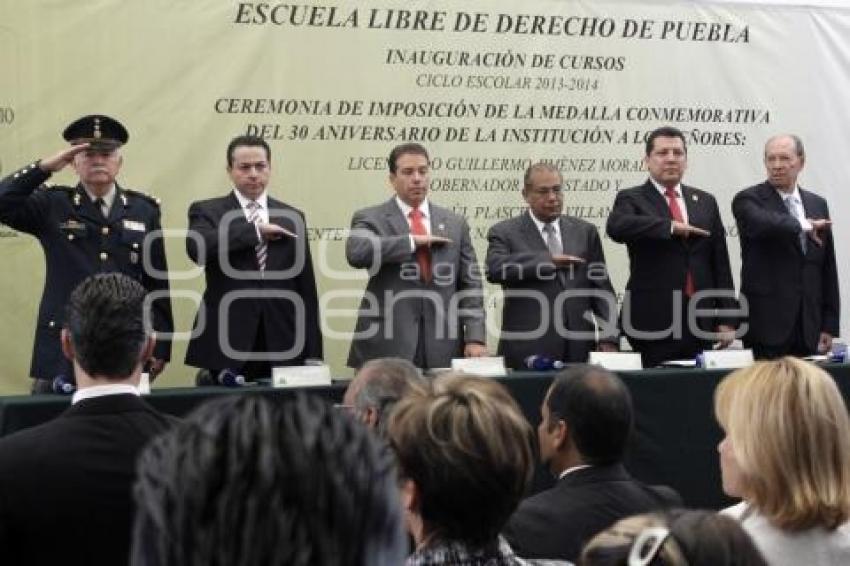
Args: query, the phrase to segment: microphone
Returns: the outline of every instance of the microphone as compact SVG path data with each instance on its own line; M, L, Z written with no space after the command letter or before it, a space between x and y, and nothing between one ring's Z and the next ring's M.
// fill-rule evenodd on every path
M215 378L217 384L227 387L240 387L245 385L245 379L243 375L237 374L232 369L222 369Z
M52 390L54 393L68 395L73 394L76 390L76 384L70 380L63 374L58 374L52 381Z
M525 358L524 362L527 369L538 371L549 371L562 369L567 366L563 361L557 360L547 356L541 355L532 355Z

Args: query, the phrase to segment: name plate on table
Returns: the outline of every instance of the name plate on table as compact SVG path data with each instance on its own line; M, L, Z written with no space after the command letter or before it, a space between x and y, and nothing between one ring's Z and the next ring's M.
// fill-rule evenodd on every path
M631 352L608 352L594 351L589 354L588 363L601 366L606 369L613 371L626 371L639 370L643 369L640 354Z
M706 369L735 369L749 366L753 364L754 360L752 350L748 349L743 349L739 350L708 350L703 352L702 357L702 367Z
M280 388L310 386L331 385L332 381L329 365L324 364L319 365L292 366L276 367L272 368L272 386Z
M506 375L507 371L504 364L504 358L501 356L493 357L457 358L452 359L451 369L457 371L484 377L497 377Z

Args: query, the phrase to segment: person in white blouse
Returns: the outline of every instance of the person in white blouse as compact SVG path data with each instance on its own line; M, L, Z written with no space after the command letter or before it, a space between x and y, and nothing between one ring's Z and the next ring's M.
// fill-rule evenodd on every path
M733 497L743 498L740 503L726 509L722 513L738 519L772 566L798 565L825 566L850 565L850 418L840 392L833 379L822 369L795 358L785 357L775 361L759 363L732 373L721 382L715 394L715 414L726 436L718 446L724 492Z

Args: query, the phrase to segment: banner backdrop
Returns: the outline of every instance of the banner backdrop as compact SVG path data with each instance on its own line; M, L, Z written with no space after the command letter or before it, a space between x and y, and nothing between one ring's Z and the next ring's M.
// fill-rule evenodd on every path
M324 310L326 360L342 376L354 312L366 275L348 268L343 255L345 232L353 210L390 198L385 155L398 143L417 140L428 147L433 157L432 199L466 216L481 261L489 225L525 210L520 192L523 169L536 160L552 160L563 170L566 213L589 220L602 229L617 190L644 182L643 143L646 133L666 123L683 129L689 142L689 168L684 182L715 193L720 203L736 278L740 266L739 245L729 205L734 192L763 180L762 148L769 135L790 131L803 137L808 155L800 183L827 198L832 209L843 296L849 297L846 182L850 175L850 143L845 131L850 123L850 10L683 2L346 0L296 3L238 1L0 0L0 176L63 148L62 128L81 114L103 113L119 118L131 132L120 183L161 197L172 283L177 331L189 332L204 278L183 251L189 202L226 193L225 146L232 136L249 132L267 138L273 149L271 194L305 211ZM0 393L24 392L44 267L37 240L0 225ZM622 292L629 269L625 248L605 238L604 247L615 288ZM186 342L178 342L160 386L188 385L195 372L182 364ZM490 288L487 303L491 345L495 351L500 311L496 289ZM74 184L74 176L65 170L50 181Z

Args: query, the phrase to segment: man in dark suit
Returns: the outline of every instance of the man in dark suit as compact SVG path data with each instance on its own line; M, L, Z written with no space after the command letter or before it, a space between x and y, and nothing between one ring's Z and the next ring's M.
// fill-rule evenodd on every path
M516 369L524 367L524 360L531 355L541 355L568 362L586 362L589 352L596 348L611 351L617 351L616 299L608 277L604 254L596 227L583 220L562 215L563 205L562 176L554 165L538 163L529 167L525 173L522 195L529 207L527 213L498 223L489 229L486 268L488 282L501 284L504 291L502 330L498 353L503 355L507 366ZM597 339L593 315L600 326Z
M749 329L742 339L758 358L774 358L789 354L801 356L829 352L833 338L839 333L840 301L834 244L828 207L825 199L798 186L798 176L805 163L804 147L799 137L792 135L780 135L769 139L765 147L764 160L768 176L767 181L739 192L733 200L732 208L739 230L742 258L741 293L749 304Z
M173 331L166 260L160 229L159 199L117 185L116 178L123 162L120 149L130 137L123 125L108 116L92 115L75 120L63 131L63 136L72 146L50 157L39 160L0 181L0 221L15 229L35 236L43 248L46 261L46 281L39 309L30 373L34 379L33 393L51 392L53 379L61 375L72 381L73 373L70 363L62 355L59 337L68 296L78 283L91 274L105 272L121 272L139 281L148 291L160 297L152 302L154 326L158 332L168 334ZM171 340L161 339L148 366L152 378L161 372L170 356ZM45 186L45 181L70 164L80 179L76 186Z
M724 348L733 340L736 304L723 224L716 201L710 193L680 184L687 165L687 150L683 133L673 127L661 127L647 137L645 163L650 177L643 185L619 191L607 222L607 233L614 241L626 244L630 262L630 272L621 314L622 328L634 350L641 353L644 367L652 367L665 360L685 358L690 360L717 341ZM690 314L699 315L693 320Z
M33 565L76 564L112 566L127 564L133 512L131 489L134 480L137 455L151 438L167 429L174 420L158 413L139 397L138 385L143 364L150 358L156 342L142 312L146 291L140 284L121 273L97 274L83 281L68 298L68 314L61 336L62 350L74 364L78 388L72 400L72 406L54 420L0 439L0 563Z
M346 257L351 267L369 269L370 276L361 305L347 365L358 368L369 359L394 356L409 360L422 369L449 367L452 357L485 355L485 319L480 271L465 218L434 204L428 199L430 160L426 148L411 142L395 147L388 158L389 178L396 195L387 202L355 212L351 224L352 231L346 243Z
M272 366L301 365L306 359L322 359L322 338L320 333L317 292L303 212L268 196L266 189L271 171L270 149L265 140L252 136L238 136L227 147L227 171L235 188L226 196L195 202L189 208L189 230L186 243L189 257L204 268L207 286L195 321L195 333L188 346L185 364L210 370L214 378L226 369L243 375L250 380L270 377Z
M618 377L599 366L574 366L559 374L549 389L541 407L542 420L538 428L540 458L558 480L554 487L522 501L502 532L518 555L527 558L558 558L575 562L584 544L593 536L619 519L635 514L681 505L681 498L671 488L647 486L633 479L621 463L633 426L633 415L631 398L626 387Z

